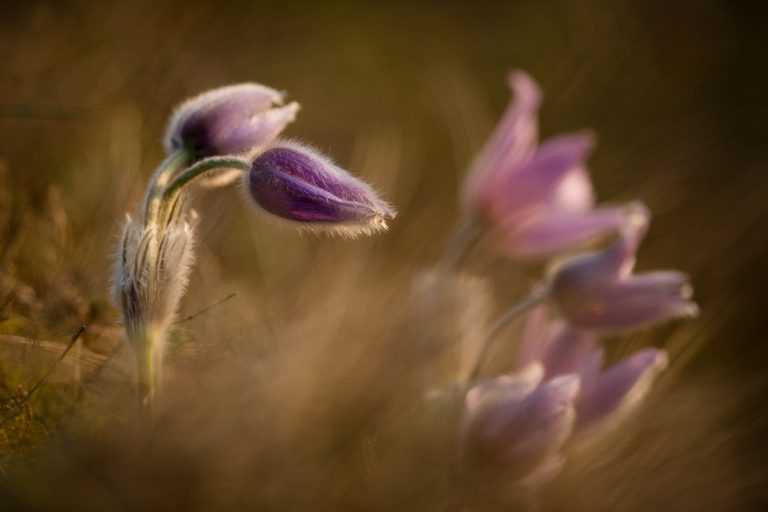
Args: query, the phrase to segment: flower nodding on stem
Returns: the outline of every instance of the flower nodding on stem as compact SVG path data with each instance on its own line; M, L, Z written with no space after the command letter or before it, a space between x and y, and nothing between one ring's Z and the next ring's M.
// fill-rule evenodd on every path
M294 120L300 106L295 101L283 106L283 93L254 82L223 87L206 92L181 104L172 117L168 127L165 139L165 146L169 152L181 150L188 151L194 160L220 155L241 155L250 152L253 148L267 144L277 137L287 125Z
M280 218L291 221L300 227L319 230L353 237L386 229L386 221L395 218L396 212L377 196L371 187L334 164L328 158L309 148L290 142L281 141L271 146L254 159L246 183L247 193L259 208Z
M675 317L695 316L698 312L696 304L691 301L692 290L687 276L681 272L669 270L634 274L635 254L647 228L650 216L648 211L642 204L634 203L629 221L625 227L619 240L607 249L575 258L563 264L553 272L551 277L552 297L565 318L574 326L606 332L621 332L657 323Z

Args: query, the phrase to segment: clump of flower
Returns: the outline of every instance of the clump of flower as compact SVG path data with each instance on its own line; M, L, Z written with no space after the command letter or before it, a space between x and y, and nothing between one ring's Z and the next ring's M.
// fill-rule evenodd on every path
M299 227L311 227L322 232L355 235L372 233L386 228L386 221L394 218L395 212L366 184L332 163L318 152L300 145L276 140L285 127L294 120L300 106L295 102L284 105L283 94L262 85L250 83L224 87L204 93L182 104L171 117L164 142L168 155L150 179L140 217L127 217L116 256L113 295L122 315L127 337L137 356L139 397L142 403L151 405L160 385L165 343L187 285L189 272L194 260L194 227L197 214L187 203L184 190L195 181L220 186L241 178L250 199L262 209Z
M660 348L642 348L606 368L598 339L600 335L624 333L676 318L693 316L698 312L686 274L670 270L633 274L638 248L648 228L651 214L642 203L596 207L586 162L594 147L595 136L584 131L561 135L538 144L537 112L541 101L540 89L530 76L517 70L508 76L515 97L490 138L471 165L460 197L464 216L446 250L440 269L455 273L466 254L480 239L488 239L501 255L516 258L535 258L544 262L598 242L610 243L603 249L561 260L547 272L529 295L489 326L473 367L456 388L464 391L461 439L463 472L504 487L534 489L555 477L566 462L565 452L570 445L599 438L634 410L649 391L656 377L668 364L668 354ZM514 360L507 363L507 374L485 376L492 346L511 322L527 314L528 320Z

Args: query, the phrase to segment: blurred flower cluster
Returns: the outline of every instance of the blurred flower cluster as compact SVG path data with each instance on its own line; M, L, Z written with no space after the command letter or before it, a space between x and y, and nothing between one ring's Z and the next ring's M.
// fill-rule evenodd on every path
M543 95L534 80L522 71L511 72L508 80L515 97L486 144L472 163L461 193L464 216L445 254L443 268L457 273L463 255L484 239L503 256L549 263L549 269L527 298L518 303L489 328L472 370L463 380L464 399L461 438L463 470L483 481L534 489L554 478L563 466L568 448L596 439L617 426L638 405L669 360L665 350L645 347L606 367L600 336L622 334L670 319L697 315L687 276L674 270L633 274L638 248L649 226L650 213L643 203L597 206L586 162L595 145L595 136L584 131L560 135L538 144L537 112ZM484 371L491 346L510 322L527 314L527 320L514 362L508 365L509 374L485 376ZM580 250L602 243L591 252L578 254Z

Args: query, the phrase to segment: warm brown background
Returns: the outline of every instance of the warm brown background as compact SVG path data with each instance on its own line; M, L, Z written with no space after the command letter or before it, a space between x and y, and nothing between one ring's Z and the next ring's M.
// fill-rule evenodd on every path
M387 2L149 2L26 1L0 3L0 165L4 178L0 209L12 209L0 245L23 231L25 258L12 263L38 301L20 306L0 326L1 332L34 336L63 336L84 321L111 321L115 315L108 307L109 255L118 220L140 196L140 182L162 156L160 140L169 111L180 99L211 87L238 81L257 81L285 90L304 107L287 134L312 142L373 182L401 210L388 235L361 243L388 267L421 269L436 258L456 216L455 199L463 171L509 99L503 76L511 67L529 70L546 92L541 122L544 135L590 126L599 136L599 147L590 164L600 199L618 201L642 198L655 213L651 231L640 255L640 268L678 267L691 273L703 314L683 331L692 341L684 378L728 383L717 400L733 405L719 421L735 447L740 476L751 491L734 491L734 511L758 505L760 487L764 485L768 347L765 324L768 246L768 97L768 10L758 2L705 1ZM201 226L209 264L215 263L223 281L243 287L281 287L300 281L302 264L310 271L314 256L296 256L297 252L356 254L347 241L296 240L281 232L264 234L232 196L220 191L200 198L211 212ZM24 216L54 217L64 211L63 233L36 232ZM513 277L499 260L475 270L496 275L499 297ZM197 271L188 309L194 311L214 298L193 290L207 279L204 272ZM66 250L63 257L40 250L54 237ZM56 281L42 275L57 260ZM662 328L654 336L677 335L675 328ZM71 285L78 297L62 296Z

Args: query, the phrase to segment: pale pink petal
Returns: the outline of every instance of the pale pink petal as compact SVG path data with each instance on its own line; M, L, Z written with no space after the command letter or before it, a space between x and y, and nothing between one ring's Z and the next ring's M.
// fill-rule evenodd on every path
M669 319L695 315L699 310L690 299L691 291L687 276L679 272L671 271L658 271L638 275L619 281L603 283L596 283L579 297L574 295L572 300L558 302L561 310L568 321L580 327L599 330L606 333L621 332L661 322Z
M565 326L551 339L541 360L545 369L544 381L567 374L577 374L582 378L595 370L592 367L595 355L598 350L595 336L589 332Z
M512 170L522 162L529 158L535 149L538 131L537 113L541 98L540 88L531 77L522 71L516 71L509 74L509 85L513 92L514 97L485 146L475 159L472 164L463 188L465 207L475 211L486 195L492 195L497 177Z
M537 257L549 255L592 242L609 234L619 231L626 222L626 211L621 208L601 208L585 213L551 212L519 226L516 232L500 233L498 243L506 253L521 257Z
M584 388L576 401L577 420L576 429L581 432L618 421L641 401L649 390L655 378L667 365L668 359L665 351L653 348L647 348L637 352L605 372Z

